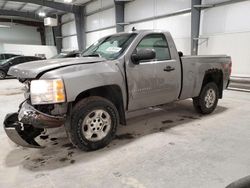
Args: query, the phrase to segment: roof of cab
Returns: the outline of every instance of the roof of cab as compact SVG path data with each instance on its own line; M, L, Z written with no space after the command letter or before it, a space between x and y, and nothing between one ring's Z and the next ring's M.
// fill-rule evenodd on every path
M111 34L105 37L112 36L118 36L124 34L134 34L132 33L139 34L143 34L147 33L145 34L156 33L166 33L170 34L170 32L165 30L133 30L135 31L121 32L115 34Z

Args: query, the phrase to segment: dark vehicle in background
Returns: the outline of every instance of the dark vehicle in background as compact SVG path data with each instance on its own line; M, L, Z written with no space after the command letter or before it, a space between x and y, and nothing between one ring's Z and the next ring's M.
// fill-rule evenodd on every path
M9 68L15 65L16 65L27 62L39 60L41 60L44 58L32 56L16 56L11 58L10 58L6 60L0 61L0 79L4 79L7 75Z
M57 59L64 58L68 58L81 57L81 52L77 51L72 51L68 52L63 52L52 57L51 59Z
M20 56L20 55L8 53L3 53L1 54L0 55L0 62L1 62L8 59L13 57Z

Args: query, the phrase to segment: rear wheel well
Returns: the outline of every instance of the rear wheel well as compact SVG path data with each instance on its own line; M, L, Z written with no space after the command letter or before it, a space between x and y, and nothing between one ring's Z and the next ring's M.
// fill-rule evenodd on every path
M1 69L0 70L1 71L2 71L6 74L7 74L5 70Z
M214 82L217 86L219 90L219 98L222 98L223 92L223 74L221 70L217 69L211 69L207 71L206 70L202 85L202 87L206 85L206 84L210 82Z
M106 85L108 86L104 86L93 88L92 88L81 93L77 96L73 104L74 105L79 101L85 98L92 96L98 96L103 97L107 99L113 103L116 107L119 113L120 120L120 124L125 125L126 123L125 113L124 109L123 98L122 92L119 86L115 85Z

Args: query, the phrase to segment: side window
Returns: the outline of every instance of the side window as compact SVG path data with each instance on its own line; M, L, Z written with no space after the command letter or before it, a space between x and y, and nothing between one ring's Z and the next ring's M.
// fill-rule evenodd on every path
M3 54L0 55L0 60L4 60L5 58Z
M16 65L20 63L20 57L18 58L16 58L11 61L12 66L13 65Z
M16 64L18 64L23 63L27 61L27 58L25 57L18 57L20 58L16 58L17 62Z
M22 63L24 63L35 60L32 58L34 57L22 57L21 62Z
M21 63L25 62L26 58L22 57L19 58L19 63Z
M23 62L27 62L35 60L31 57L25 57L25 60L24 58Z
M38 57L29 57L28 61L37 61L42 59Z
M166 60L170 60L171 58L169 49L167 41L164 35L162 34L151 34L146 36L145 36L138 45L136 49L138 50L140 49L147 48L152 49L155 51L156 55L156 60L159 61Z
M5 59L10 59L8 58L15 57L9 54L5 54Z

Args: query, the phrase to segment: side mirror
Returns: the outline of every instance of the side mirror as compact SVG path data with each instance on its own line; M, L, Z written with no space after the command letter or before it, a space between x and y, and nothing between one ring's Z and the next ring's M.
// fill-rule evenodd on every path
M132 54L131 59L134 64L138 64L141 62L139 61L146 60L150 60L155 58L156 56L156 54L154 50L152 49L139 49L136 53Z

